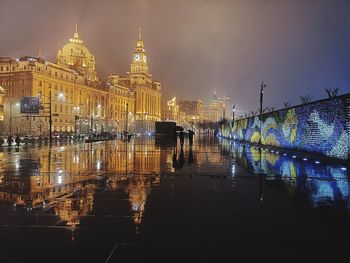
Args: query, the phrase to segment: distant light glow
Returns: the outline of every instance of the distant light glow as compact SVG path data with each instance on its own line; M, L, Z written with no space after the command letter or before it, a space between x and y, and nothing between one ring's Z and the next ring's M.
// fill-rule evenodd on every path
M344 167L339 168L344 171L347 171L347 169L348 168Z
M307 161L308 159L307 158L303 158L303 161Z
M320 164L320 161L315 161L315 164Z

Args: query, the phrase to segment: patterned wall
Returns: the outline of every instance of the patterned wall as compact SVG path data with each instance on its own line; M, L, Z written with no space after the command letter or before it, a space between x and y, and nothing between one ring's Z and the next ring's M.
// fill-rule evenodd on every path
M299 105L292 108L280 110L262 115L262 144L279 147L317 153L340 159L349 159L349 148L350 136L349 138L350 120L350 93L339 97L315 102L305 105ZM254 143L258 143L260 138L260 125L259 116L256 116L235 121L233 125L229 122L221 126L221 136Z

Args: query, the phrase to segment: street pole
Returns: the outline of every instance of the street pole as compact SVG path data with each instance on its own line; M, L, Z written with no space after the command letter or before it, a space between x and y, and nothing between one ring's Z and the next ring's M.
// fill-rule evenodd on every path
M263 97L264 87L265 89L267 85L263 82L261 82L260 91L260 132L259 145L261 146L262 130L262 113L263 101Z
M234 123L235 119L235 105L233 105L232 108L232 120Z
M9 135L12 136L12 103L10 100L10 123L9 127L10 125L9 130Z
M126 110L125 125L125 130L127 134L128 126L128 102L126 105Z
M91 117L90 124L91 122L90 131L91 136L93 132L93 111L92 113L93 109L92 107L90 111L91 113L90 112Z
M49 143L51 147L52 141L52 97L51 90L50 88L49 97Z

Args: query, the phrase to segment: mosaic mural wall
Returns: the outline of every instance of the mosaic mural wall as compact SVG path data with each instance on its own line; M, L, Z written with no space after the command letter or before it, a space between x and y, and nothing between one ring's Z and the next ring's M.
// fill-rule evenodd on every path
M265 145L317 153L340 159L349 159L349 145L350 139L349 135L350 123L350 94L349 94L326 100L319 101L305 105L299 105L292 108L285 109L262 115L262 133L261 142ZM221 126L221 135L224 137L254 143L259 143L260 137L260 123L259 116L256 116L235 121L234 123L227 123Z

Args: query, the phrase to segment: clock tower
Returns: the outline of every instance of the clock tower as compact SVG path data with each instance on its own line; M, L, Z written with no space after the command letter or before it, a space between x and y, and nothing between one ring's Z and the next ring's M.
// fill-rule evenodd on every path
M132 60L130 74L134 77L138 78L145 79L145 77L150 77L148 73L147 57L145 52L144 45L143 41L141 37L141 26L138 30L138 39L136 43L136 47L132 53Z

